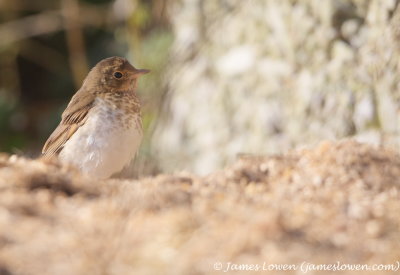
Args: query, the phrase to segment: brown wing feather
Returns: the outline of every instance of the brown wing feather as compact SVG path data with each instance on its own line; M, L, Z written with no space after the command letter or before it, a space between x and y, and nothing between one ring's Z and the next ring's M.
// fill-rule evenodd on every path
M68 105L66 109L63 113L61 122L48 139L45 144L42 151L44 157L49 158L59 154L65 144L70 138L85 122L87 118L88 113L92 107L95 98L94 94L86 92L79 90L73 97Z

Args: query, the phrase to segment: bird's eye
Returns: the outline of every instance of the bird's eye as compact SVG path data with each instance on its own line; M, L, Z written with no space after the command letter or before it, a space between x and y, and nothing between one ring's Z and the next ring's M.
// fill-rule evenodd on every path
M122 77L124 75L120 72L115 72L114 75L114 77L118 79Z

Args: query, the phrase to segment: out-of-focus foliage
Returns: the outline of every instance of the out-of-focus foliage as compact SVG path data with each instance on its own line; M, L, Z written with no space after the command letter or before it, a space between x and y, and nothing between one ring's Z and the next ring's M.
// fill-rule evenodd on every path
M266 153L281 152L300 145L313 143L319 140L353 136L361 140L379 144L383 143L399 147L399 57L400 19L398 1L388 0L316 0L304 1L286 0L218 1L184 0L178 3L172 22L175 38L169 70L169 91L165 119L160 122L154 136L154 149L164 169L174 170L178 167L202 173L208 172L230 161L239 153Z
M172 39L167 11L167 7L173 1L121 0L66 0L0 1L0 151L13 152L34 156L38 155L45 140L59 122L61 113L72 96L80 86L89 69L103 58L117 55L127 57L136 67L150 69L152 73L141 79L139 94L143 103L144 124L147 135L140 154L139 166L143 167L149 156L148 142L152 124L158 113L162 90L159 85ZM148 170L154 169L154 164Z

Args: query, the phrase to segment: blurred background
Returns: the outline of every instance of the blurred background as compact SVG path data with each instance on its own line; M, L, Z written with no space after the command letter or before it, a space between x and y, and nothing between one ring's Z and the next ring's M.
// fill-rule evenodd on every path
M143 120L147 135L142 146L141 163L149 157L149 136L151 136L151 126L158 114L159 107L164 90L162 76L166 65L169 49L173 39L167 8L171 1L123 0L58 0L26 0L8 1L0 0L0 146L0 151L20 154L35 157L39 155L44 142L60 121L60 116L74 93L78 90L91 67L104 58L111 56L125 56L138 68L149 68L153 72L140 80L140 96L143 106ZM156 166L152 165L148 170L153 172Z
M91 67L103 58L116 55L127 57L136 67L150 69L152 73L141 79L139 93L143 106L143 117L146 134L135 167L138 176L186 169L203 175L224 166L241 153L258 154L279 153L326 139L353 137L362 141L399 148L399 109L400 105L399 84L400 16L398 10L399 0L311 0L307 1L295 0L96 0L0 0L0 151L35 157L39 155L42 145L59 122L61 113Z

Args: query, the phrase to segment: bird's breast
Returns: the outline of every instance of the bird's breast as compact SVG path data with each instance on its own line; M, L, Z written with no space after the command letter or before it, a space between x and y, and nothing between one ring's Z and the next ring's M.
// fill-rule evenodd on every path
M111 103L101 99L96 99L94 107L90 110L85 124L81 126L65 145L60 154L61 158L76 165L84 172L97 178L106 178L121 170L132 161L140 144L143 134L140 113L127 110L123 108L119 108Z

